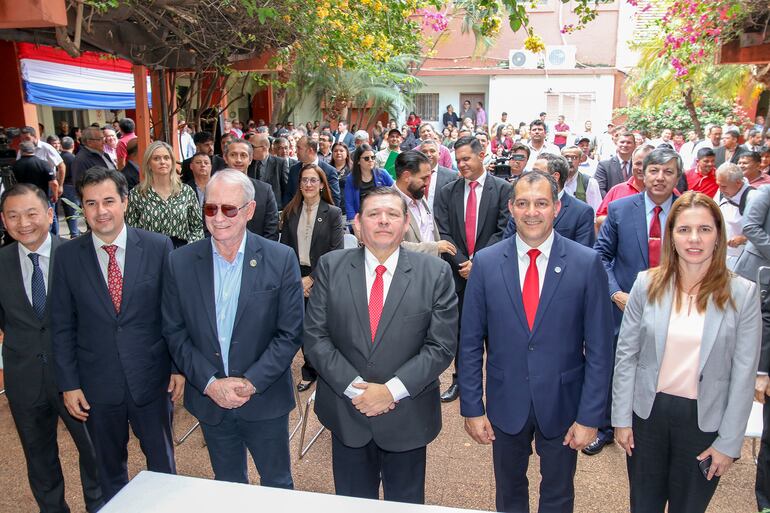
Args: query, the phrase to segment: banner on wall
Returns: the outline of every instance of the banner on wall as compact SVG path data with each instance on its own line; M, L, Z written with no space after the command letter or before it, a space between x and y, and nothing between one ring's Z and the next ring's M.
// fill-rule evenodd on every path
M75 109L135 109L134 77L132 71L132 64L128 61L108 55L95 52L84 52L78 59L57 48L18 42L17 46L26 101L35 104ZM151 105L150 80L147 76L148 101Z

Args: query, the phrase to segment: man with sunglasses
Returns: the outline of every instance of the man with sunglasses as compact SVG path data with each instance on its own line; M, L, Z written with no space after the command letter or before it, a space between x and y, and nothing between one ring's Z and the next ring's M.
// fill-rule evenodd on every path
M510 152L509 165L511 168L511 177L515 178L528 171L526 166L530 153L529 147L520 143L516 143L511 148Z
M278 227L278 211L276 197L271 186L263 181L249 178L252 183L254 194L253 198L256 204L254 214L249 218L247 228L252 232L271 240L278 241L279 236ZM248 169L254 154L254 149L251 143L243 139L234 139L226 146L224 158L228 168L238 171L248 176Z
M191 244L172 254L166 267L163 294L163 331L175 362L188 378L185 394L185 407L200 421L216 480L248 483L247 452L251 453L263 486L293 488L289 456L288 415L295 406L290 365L301 343L304 302L299 268L295 254L289 247L264 239L247 230L248 221L255 213L253 181L238 171L227 169L215 174L206 186L203 210L210 239Z

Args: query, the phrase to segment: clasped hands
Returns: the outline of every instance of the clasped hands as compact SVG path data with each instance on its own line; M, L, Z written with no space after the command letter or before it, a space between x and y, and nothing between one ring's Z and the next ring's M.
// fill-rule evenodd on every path
M359 382L352 385L355 388L364 390L364 392L353 398L352 403L356 408L360 412L368 417L371 417L387 413L396 407L396 403L390 391L386 385L373 383Z
M206 388L204 393L208 396L219 406L226 409L232 409L240 407L247 402L256 391L255 387L246 378L228 377L213 380Z
M492 443L495 439L495 434L492 426L486 415L475 417L466 417L464 420L464 426L466 431L473 440L480 444L487 445ZM567 432L563 441L563 445L567 446L576 451L584 448L596 438L597 428L588 427L574 422Z

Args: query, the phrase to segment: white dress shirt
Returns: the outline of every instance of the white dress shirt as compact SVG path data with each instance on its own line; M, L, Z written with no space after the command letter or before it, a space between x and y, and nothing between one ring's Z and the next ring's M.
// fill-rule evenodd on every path
M397 248L386 260L383 264L386 268L386 272L382 274L383 284L383 307L384 307L392 280L399 260L399 249ZM370 300L371 289L374 283L376 276L376 269L380 264L377 258L366 248L364 249L365 261L365 270L367 302ZM395 402L410 396L409 392L397 376L390 379L385 385L389 390ZM348 397L352 399L365 391L352 386L356 383L364 383L362 376L357 376L346 389L344 393ZM371 344L373 341L365 341Z
M755 190L747 190L748 186L748 180L744 178L744 184L734 197L728 197L719 192L715 197L724 218L726 237L728 241L735 237L743 234L743 217L740 213L737 204L739 204L743 194L748 194L746 204L748 205L757 191ZM732 270L738 258L746 247L745 244L738 247L726 247L728 268Z
M544 282L551 250L554 238L553 229L548 237L541 245L536 248L531 247L521 240L517 233L515 241L517 251L520 286L523 292L524 283L526 275L530 262L528 251L532 249L537 249L541 252L536 259L536 265L538 272L539 283L538 294L540 297Z
M33 303L31 281L34 269L32 262L28 255L33 252L26 248L25 246L19 243L18 249L21 267L22 278L25 292L30 303ZM52 243L50 232L46 239L38 249L34 253L39 254L38 264L42 272L46 290L48 290L48 278Z
M540 149L535 149L529 141L527 145L530 150L530 155L526 167L528 169L533 169L535 161L538 160L539 156L544 153L547 153L559 156L561 154L561 150L555 145L551 142L545 141Z
M399 193L406 203L411 217L414 219L419 229L421 242L435 242L434 231L434 222L432 214L429 210L424 198L417 200L405 194L395 183L392 187Z
M488 176L488 172L483 172L480 177L475 180L478 184L475 188L476 202L476 223L475 232L478 238L478 224L481 201L483 191L485 182ZM468 198L471 190L469 184L470 180L464 178L465 185L464 185L463 208L463 220L466 219L467 213L466 211Z
M586 203L593 208L595 214L602 202L602 197L598 183L594 178L589 177L585 193L586 193ZM577 173L566 180L563 190L568 194L574 198L577 185Z
M92 240L101 271L105 284L109 284L108 275L109 254L101 247L108 244L101 240L92 231ZM127 237L127 225L124 224L122 229L112 244L117 246L116 259L122 276L124 276L125 261L126 257Z
M428 195L427 202L431 212L433 212L433 209L435 197L438 191L437 187L438 175L438 165L433 168L429 185L428 190Z

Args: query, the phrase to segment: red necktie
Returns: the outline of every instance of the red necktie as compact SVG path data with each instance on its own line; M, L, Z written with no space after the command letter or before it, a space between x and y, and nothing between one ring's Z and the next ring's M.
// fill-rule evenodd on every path
M122 296L122 290L123 278L116 257L116 252L118 248L116 245L103 245L102 248L109 254L108 271L108 290L115 309L116 313L120 312Z
M524 307L530 331L533 328L539 300L539 275L536 263L536 258L542 253L537 249L530 249L527 253L530 259L529 266L525 275L524 283L522 293Z
M381 317L383 306L384 286L383 275L387 270L385 266L380 265L375 269L376 273L376 276L371 289L369 301L369 307L370 327L372 342L374 342L379 322Z
M622 173L625 180L626 178L626 181L629 177L628 168L628 163L627 161L623 161L622 166Z
M476 229L476 198L475 189L478 184L475 180L468 183L470 189L466 204L465 219L465 228L468 253L469 257L473 255L475 249Z
M648 252L649 268L655 267L659 266L661 253L661 224L659 215L662 210L661 206L655 206L653 212L653 216L649 231L648 248Z

